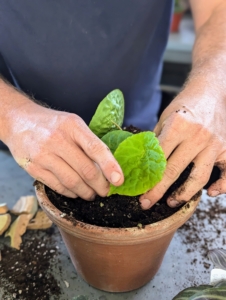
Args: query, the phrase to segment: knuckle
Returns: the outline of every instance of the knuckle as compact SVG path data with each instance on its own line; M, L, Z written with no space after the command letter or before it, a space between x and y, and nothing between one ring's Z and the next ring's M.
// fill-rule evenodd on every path
M94 164L89 164L84 166L83 165L82 174L84 179L90 181L96 178L97 176L97 169Z
M76 177L67 176L64 181L64 184L66 187L67 188L70 190L74 189L77 185L81 182L78 177L74 176Z
M188 122L184 117L183 115L182 117L180 113L177 113L171 116L170 129L171 131L176 133L177 134L181 132L182 132L186 131L187 125L188 127ZM183 126L180 125L183 124Z
M108 149L107 148L101 141L96 138L92 138L87 141L87 148L88 152L92 152L92 154L97 154L101 153L104 149Z
M33 163L34 162L36 164L41 162L42 160L43 162L43 154L41 153L44 153L44 149L40 148L40 151L36 151L35 154L34 152L31 159Z
M168 164L166 170L165 169L165 174L169 179L174 180L178 178L180 174L178 167L174 164Z
M209 131L204 128L199 124L196 124L196 130L194 134L194 143L199 147L207 144L211 138L211 135Z
M79 116L75 114L70 113L70 114L67 115L67 117L68 121L76 124L76 126L80 127L79 126L83 127L85 123L83 119Z

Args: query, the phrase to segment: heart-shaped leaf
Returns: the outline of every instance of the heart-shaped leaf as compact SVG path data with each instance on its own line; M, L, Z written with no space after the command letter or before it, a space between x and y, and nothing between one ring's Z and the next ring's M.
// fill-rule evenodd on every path
M95 134L100 138L102 138L106 133L110 131L115 130L122 125L124 117L124 98L122 93L120 90L116 89L111 92L102 100L98 106L96 111L89 125L89 127L92 131Z
M114 156L120 165L123 172L125 178L124 183L120 186L116 187L111 184L110 187L109 196L113 194L118 194L123 195L134 196L142 194L146 192L157 184L162 178L166 165L166 161L165 156L161 147L158 140L153 132L143 132L130 136L120 143L114 154Z
M109 131L106 135L103 136L101 140L108 146L112 153L114 153L120 143L130 136L134 135L133 134L127 131L119 130Z

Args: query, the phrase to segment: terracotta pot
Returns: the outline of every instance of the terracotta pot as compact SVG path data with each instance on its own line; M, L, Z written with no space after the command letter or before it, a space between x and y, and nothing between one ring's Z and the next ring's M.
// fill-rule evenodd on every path
M158 270L162 262L165 253L176 230L186 222L190 218L199 202L200 198L195 201L192 200L172 216L161 221L147 226L143 229L136 228L108 228L91 225L79 222L75 225L64 217L62 217L62 213L50 202L45 192L44 185L38 184L36 187L36 194L42 208L53 222L57 225L59 229L67 248L71 259L79 275L92 286L104 291L117 292L122 292L134 290L144 285L152 279Z
M177 13L175 12L172 17L170 32L178 32L179 30L180 23L183 16L184 12L179 12Z

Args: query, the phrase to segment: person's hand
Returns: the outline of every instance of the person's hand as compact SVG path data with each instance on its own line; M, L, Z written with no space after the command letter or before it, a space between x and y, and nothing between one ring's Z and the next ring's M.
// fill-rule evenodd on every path
M95 195L106 196L109 189L109 183L116 185L121 185L124 179L122 171L119 165L107 147L97 136L92 133L88 127L80 117L74 114L52 110L41 106L31 101L11 113L10 129L5 142L17 163L31 175L35 179L40 181L54 190L59 193L72 198L79 196L86 200L90 200L94 199Z
M141 207L147 209L154 205L165 193L170 186L174 183L185 168L193 161L194 166L189 177L183 186L167 199L168 206L175 207L189 200L200 190L205 186L209 179L214 165L218 166L221 171L221 178L211 185L208 189L208 195L215 196L226 192L226 99L219 99L217 94L200 95L193 94L185 90L175 98L171 104L166 108L154 130L159 140L165 154L167 161L167 166L162 180L151 190L140 197Z

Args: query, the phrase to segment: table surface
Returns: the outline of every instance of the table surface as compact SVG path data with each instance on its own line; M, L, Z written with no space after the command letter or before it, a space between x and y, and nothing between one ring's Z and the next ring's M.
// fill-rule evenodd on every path
M109 293L101 291L91 287L78 276L72 264L68 258L68 253L61 239L59 232L57 231L55 240L61 251L57 260L57 264L53 266L51 271L58 280L62 290L62 295L58 300L70 300L74 297L81 295L87 296L89 300L156 300L171 300L180 291L185 288L190 286L209 283L212 266L207 257L205 249L222 248L226 239L225 223L226 217L219 211L215 212L215 216L211 216L211 223L207 212L214 210L214 203L218 198L218 207L226 208L226 196L221 196L217 198L209 198L203 190L202 199L199 206L202 216L201 220L197 221L198 215L195 213L191 219L186 223L188 226L180 228L175 235L165 256L164 260L160 269L154 278L150 282L140 289L131 292L123 293ZM20 168L15 162L9 152L0 150L0 203L7 202L9 207L13 206L20 196L34 194L34 190L32 185L33 179ZM9 242L7 238L0 238L0 244ZM0 300L4 289L1 285L0 290ZM69 283L69 288L64 284L64 280ZM63 272L58 272L60 266Z

